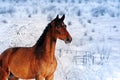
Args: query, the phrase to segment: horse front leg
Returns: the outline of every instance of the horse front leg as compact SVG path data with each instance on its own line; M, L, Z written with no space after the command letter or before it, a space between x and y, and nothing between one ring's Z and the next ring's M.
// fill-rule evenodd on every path
M35 80L44 80L44 77L40 75L36 77L35 76Z
M47 80L54 80L54 74L48 76L44 79Z
M7 79L10 80L18 80L20 79L14 76L11 77Z

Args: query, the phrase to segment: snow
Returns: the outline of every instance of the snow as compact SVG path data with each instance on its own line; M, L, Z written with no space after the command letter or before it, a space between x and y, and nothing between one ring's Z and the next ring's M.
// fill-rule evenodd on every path
M120 44L120 0L45 0L0 0L0 52L2 52L6 49L10 47L21 46L33 46L42 33L44 29L51 20L56 17L57 13L61 16L63 15L61 14L66 14L65 22L68 27L67 28L70 33L72 36L73 40L71 44L66 45L63 41L59 40L57 41L56 50L56 57L58 62L58 66L56 71L55 74L55 80L119 80L120 78Z

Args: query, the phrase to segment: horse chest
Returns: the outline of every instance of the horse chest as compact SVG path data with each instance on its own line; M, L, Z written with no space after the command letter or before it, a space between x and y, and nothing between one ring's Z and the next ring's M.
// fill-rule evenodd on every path
M49 73L47 74L52 73L56 70L56 66L57 66L55 62L51 62L51 64L50 62L46 68L46 72L47 72Z
M44 61L40 61L43 62L38 64L39 65L38 68L34 68L39 70L37 70L39 74L45 77L55 72L57 66L57 62L55 58L54 60L49 62Z

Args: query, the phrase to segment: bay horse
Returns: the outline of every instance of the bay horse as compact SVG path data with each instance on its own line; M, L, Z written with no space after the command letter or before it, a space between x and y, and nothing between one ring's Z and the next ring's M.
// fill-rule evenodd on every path
M54 80L54 73L56 69L57 65L57 61L55 55L55 48L57 39L63 40L66 44L71 42L72 41L72 37L71 36L67 30L67 26L63 23L65 16L64 14L60 19L58 15L57 14L56 18L51 21L44 30L42 34L34 46L30 47L16 47L10 48L6 50L1 54L0 63L0 68L2 73L0 73L2 76L0 80L7 80L5 79L11 80L9 79L8 78L10 73L11 73L15 76L14 80L18 80L19 78L26 79L32 79L34 78L36 80Z

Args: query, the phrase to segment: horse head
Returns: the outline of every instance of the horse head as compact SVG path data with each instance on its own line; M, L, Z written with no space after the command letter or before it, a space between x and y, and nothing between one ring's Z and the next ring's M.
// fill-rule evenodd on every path
M53 32L54 30L53 35L54 36L52 37L57 38L61 40L65 41L66 44L71 42L72 41L72 37L71 36L67 30L67 27L65 23L64 24L65 15L64 15L60 18L59 18L58 14L55 19L51 22L52 29L54 29Z

